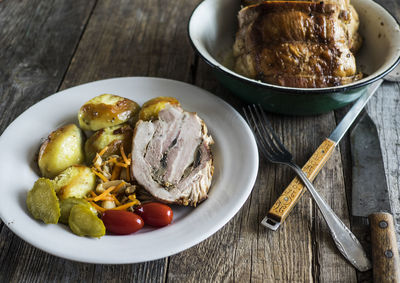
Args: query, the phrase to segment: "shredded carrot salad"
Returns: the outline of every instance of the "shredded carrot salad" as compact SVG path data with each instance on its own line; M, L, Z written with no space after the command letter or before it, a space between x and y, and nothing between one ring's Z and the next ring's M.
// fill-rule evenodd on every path
M97 153L93 161L93 164L91 168L92 172L99 178L100 184L104 184L108 182L122 180L118 185L112 185L103 191L96 194L93 190L86 198L97 211L102 212L106 211L107 209L118 210L125 210L133 206L140 204L140 200L136 199L136 195L132 193L122 202L118 195L124 187L128 186L131 179L130 174L131 158L131 154L126 155L123 145L121 143L120 150L120 155L115 155L103 160L102 156L107 152L108 148L107 146ZM109 201L114 203L116 207L109 208L102 207L102 202Z

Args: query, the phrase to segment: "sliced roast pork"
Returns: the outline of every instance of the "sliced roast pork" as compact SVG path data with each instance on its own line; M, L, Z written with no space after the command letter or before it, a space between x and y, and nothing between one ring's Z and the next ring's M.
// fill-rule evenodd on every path
M168 106L159 112L159 119L154 121L140 121L136 124L132 147L132 174L138 183L154 197L163 202L194 206L206 198L211 182L214 166L210 146L213 142L212 137L207 134L207 128L205 124L195 113L187 112L178 106Z

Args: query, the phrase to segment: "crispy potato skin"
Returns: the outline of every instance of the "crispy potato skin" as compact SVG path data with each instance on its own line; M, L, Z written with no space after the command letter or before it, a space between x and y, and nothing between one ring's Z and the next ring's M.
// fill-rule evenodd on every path
M137 103L129 99L110 94L102 94L86 102L79 110L78 117L80 127L84 130L96 131L103 128L114 126L127 122L132 119L138 114L140 107Z
M111 155L120 153L120 149L121 143L125 150L130 150L132 142L133 131L132 127L128 124L123 124L117 126L105 128L97 131L86 141L85 145L85 149L86 159L87 163L91 163L95 157L96 153L100 151L107 146L108 147L107 151L103 155L103 157L107 157Z
M90 191L94 190L96 183L96 176L89 167L81 165L75 165L68 168L59 174L54 180L56 193L60 200L73 197L78 198L82 198L86 196Z
M84 163L85 159L83 147L85 138L83 132L74 124L69 124L58 129L52 132L40 147L38 157L38 163L42 176L49 178L53 178L71 165Z
M139 119L142 120L146 121L153 120L158 118L158 112L166 107L167 104L175 105L179 106L180 104L178 100L176 98L172 97L156 97L144 103L139 113Z

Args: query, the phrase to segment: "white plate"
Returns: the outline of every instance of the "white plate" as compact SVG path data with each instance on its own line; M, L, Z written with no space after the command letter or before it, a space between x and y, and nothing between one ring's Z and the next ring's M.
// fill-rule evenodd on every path
M142 262L162 258L182 251L202 241L217 231L235 215L249 196L256 178L258 167L258 156L256 143L250 129L240 115L229 105L219 98L200 88L180 82L156 78L130 77L104 80L81 85L59 92L39 102L20 115L4 132L0 139L0 154L4 163L0 171L0 216L6 225L17 235L34 246L56 256L82 262L110 264ZM215 169L212 186L207 200L194 209L186 207L173 207L174 219L171 225L158 229L145 228L134 234L123 236L107 235L99 239L75 236L65 225L47 225L35 220L28 214L25 202L27 193L39 176L36 174L33 160L42 139L59 126L71 122L77 123L76 115L81 105L93 97L103 93L112 93L132 99L141 104L156 96L172 96L177 98L185 110L197 112L204 119L215 142L212 148L215 160Z

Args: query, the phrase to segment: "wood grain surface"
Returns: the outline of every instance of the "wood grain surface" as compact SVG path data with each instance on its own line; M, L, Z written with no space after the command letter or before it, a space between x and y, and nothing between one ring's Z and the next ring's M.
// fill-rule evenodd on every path
M0 134L21 113L35 103L59 90L95 80L125 76L151 76L169 78L194 84L224 99L240 111L244 103L218 84L207 65L195 54L187 38L187 22L192 11L201 0L177 0L168 2L152 0L46 0L1 0L0 5L0 103ZM121 265L98 265L74 262L56 257L38 250L20 239L10 231L4 223L0 223L0 282L250 282L343 282L372 281L371 273L357 274L354 268L343 259L331 239L323 219L306 192L279 230L275 232L263 228L260 224L266 213L295 175L290 169L260 159L258 178L252 193L238 214L213 236L184 252L165 258L145 263ZM378 126L393 209L398 224L400 220L400 138L399 83L384 83L368 105L368 110ZM296 163L303 165L335 127L347 109L317 116L296 117L268 114L274 129L295 158ZM346 139L343 140L314 181L316 188L348 226L351 219L349 214L351 174L350 150ZM391 11L400 17L400 5L394 0L379 0Z

